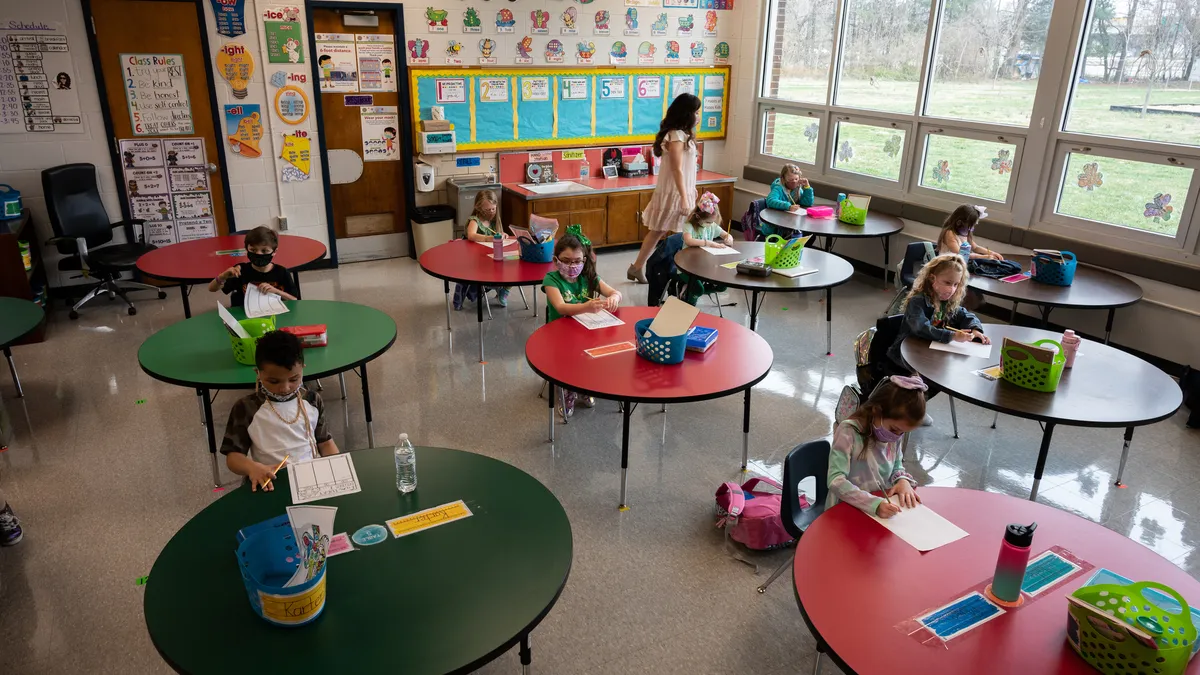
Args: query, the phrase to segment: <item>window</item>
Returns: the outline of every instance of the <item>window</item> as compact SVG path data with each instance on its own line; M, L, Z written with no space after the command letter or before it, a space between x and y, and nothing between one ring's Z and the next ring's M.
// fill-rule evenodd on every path
M999 0L995 2L946 2L941 9L934 67L924 112L932 116L998 124L1028 126L1042 65L1042 58L1054 0Z
M764 86L764 95L773 98L823 104L827 102L828 74L832 55L836 0L789 0L777 4L768 28L769 60Z
M925 136L925 148L922 173L919 183L920 187L1000 202L1006 202L1013 169L1015 165L1017 146L1011 143L988 141L947 135L943 133L931 132Z
M839 170L892 181L899 181L901 174L901 165L906 134L903 129L842 121L838 121L832 155L831 167Z
M1186 204L1188 191L1194 173L1192 169L1168 164L1122 159L1078 152L1067 152L1056 207L1056 213L1101 223L1173 237L1177 235Z
M817 150L820 127L820 119L815 116L804 116L782 113L770 110L765 113L763 124L762 153L788 160L808 164L817 164Z
M835 103L842 106L909 114L915 111L930 9L930 0L845 0L842 34L841 61L838 74Z

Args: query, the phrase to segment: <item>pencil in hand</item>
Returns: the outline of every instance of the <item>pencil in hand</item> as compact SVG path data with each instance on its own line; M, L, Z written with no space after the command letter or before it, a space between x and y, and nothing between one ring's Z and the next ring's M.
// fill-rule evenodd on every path
M286 454L284 459L276 466L272 473L274 474L278 472L287 462L290 457L290 454ZM271 484L272 480L273 479L269 479L261 485L264 489Z

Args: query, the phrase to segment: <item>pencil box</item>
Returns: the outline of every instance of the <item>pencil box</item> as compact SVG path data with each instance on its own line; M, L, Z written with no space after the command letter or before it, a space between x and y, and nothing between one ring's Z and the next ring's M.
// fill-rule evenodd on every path
M808 207L806 212L809 217L818 218L832 218L834 215L834 209L830 206L811 206L813 207Z
M299 338L304 348L321 347L327 346L327 328L326 324L317 324L319 325L297 326L289 326L281 327L279 330L293 334Z
M751 275L749 276L769 277L772 272L772 268L764 263L744 262L739 262L735 268L737 273Z

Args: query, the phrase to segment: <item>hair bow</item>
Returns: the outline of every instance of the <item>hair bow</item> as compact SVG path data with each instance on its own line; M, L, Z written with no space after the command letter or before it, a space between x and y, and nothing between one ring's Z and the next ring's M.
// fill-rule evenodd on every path
M974 207L976 210L980 219L983 219L989 217L985 206L979 205L975 205Z
M920 376L907 376L893 375L888 379L895 385L903 389L922 391L923 392L928 390L928 385L924 382Z
M701 196L697 204L698 208L703 212L710 215L716 212L716 206L720 201L717 196L710 192L704 192Z
M583 234L581 225L577 224L572 224L567 226L566 230L567 234L572 235L578 239L584 246L591 247L591 241Z

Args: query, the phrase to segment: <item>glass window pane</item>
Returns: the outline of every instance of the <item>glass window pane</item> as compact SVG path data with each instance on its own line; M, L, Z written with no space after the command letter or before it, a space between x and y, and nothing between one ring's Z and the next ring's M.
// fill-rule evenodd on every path
M1056 212L1062 214L1109 224L1172 236L1176 234L1194 171L1189 168L1069 152L1066 162Z
M833 150L833 167L841 170L893 181L899 181L905 134L904 130L843 122L838 122L836 139Z
M829 66L831 59L836 0L780 0L773 5L772 38L769 43L771 51L767 59L768 68L765 78L764 95L768 97L825 104L827 96Z
M926 149L920 183L922 187L1002 202L1006 200L1011 177L1016 146L1011 144L956 137L939 134L928 134L926 138Z
M909 114L915 111L918 86L930 8L929 0L846 0L842 55L835 101L837 105Z
M946 2L943 8L934 63L934 72L927 98L926 115L1028 127L1054 0L1000 0L984 2L970 0Z
M764 154L810 164L816 164L817 141L819 134L819 118L793 115L774 111L767 111L764 116L762 154Z
M1075 132L1200 146L1200 87L1193 88L1191 84L1200 78L1196 49L1200 23L1195 8L1188 4L1161 0L1095 0L1088 21L1089 34L1077 68L1065 129Z

